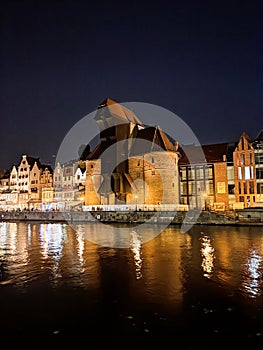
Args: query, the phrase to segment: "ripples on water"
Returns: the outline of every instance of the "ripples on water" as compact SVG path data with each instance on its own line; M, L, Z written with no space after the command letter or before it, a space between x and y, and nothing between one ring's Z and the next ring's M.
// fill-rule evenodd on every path
M182 338L190 327L191 331L205 326L209 336L219 336L227 333L230 323L243 319L242 331L247 338L261 341L263 333L262 317L263 297L263 232L262 227L233 227L195 226L187 233L181 234L179 227L168 227L158 236L143 244L143 236L148 235L155 227L150 225L147 232L131 228L129 248L120 248L104 247L86 239L85 230L89 229L97 235L106 226L93 224L87 228L80 224L76 232L67 224L9 223L0 222L0 294L2 300L10 295L17 298L25 294L30 315L37 320L42 317L50 320L44 325L53 324L51 313L58 307L58 314L64 317L56 327L65 328L64 302L66 308L75 305L68 314L69 318L84 317L80 310L85 310L87 319L92 323L91 315L99 320L102 314L104 319L110 318L110 322L118 325L124 334L135 335L139 328L143 335L150 333L176 334ZM20 304L14 299L14 307L11 302L3 311L6 318L13 314L19 313ZM34 313L34 309L38 304L39 298L50 306L40 310L44 317ZM13 328L17 331L17 324L10 321L9 330ZM184 345L191 347L191 338ZM249 322L251 326L244 330L244 325ZM31 310L30 297L33 301ZM96 318L91 310L95 311Z

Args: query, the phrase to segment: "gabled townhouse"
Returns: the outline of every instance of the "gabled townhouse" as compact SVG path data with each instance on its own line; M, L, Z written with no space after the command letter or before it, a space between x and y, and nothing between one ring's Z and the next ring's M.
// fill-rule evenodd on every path
M54 199L56 202L59 209L63 209L67 210L72 209L73 206L76 205L75 199L75 195L76 189L74 189L75 185L75 174L78 167L78 161L71 161L65 164L57 163L54 170Z
M45 198L45 202L50 202L53 198L53 173L52 169L50 165L42 164L39 162L35 162L33 167L30 173L30 191L29 189L30 197L30 207L36 208L40 208L41 204L43 201L43 197ZM43 189L44 191L44 197L43 194Z
M18 182L18 169L14 164L13 166L10 173L10 191L13 192L18 192L19 187Z
M53 175L54 195L54 201L56 204L57 209L64 209L64 204L63 185L63 166L62 164L58 162L55 167L54 170Z
M54 197L53 175L53 170L50 165L45 165L43 166L42 167L42 172L40 176L41 197L41 201L43 209L47 209L54 208Z
M248 135L244 131L239 139L239 140L233 153L234 172L235 186L235 190L236 202L241 203L243 208L252 207L255 205L256 199L256 194L257 190L256 185L255 159L254 148Z
M18 202L20 209L40 209L42 201L42 188L46 186L46 181L41 181L41 177L44 171L48 171L49 174L48 181L53 187L52 170L51 165L46 165L41 163L39 157L33 157L25 155L22 155L22 159L17 169L17 178ZM15 180L16 173L14 167L10 175L15 177L13 179Z

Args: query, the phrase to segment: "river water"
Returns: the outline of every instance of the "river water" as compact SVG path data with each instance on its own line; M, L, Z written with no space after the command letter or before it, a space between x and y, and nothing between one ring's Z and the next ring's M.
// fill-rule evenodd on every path
M16 344L23 344L28 348L46 348L69 345L80 346L91 349L107 349L143 348L160 344L162 348L187 349L211 348L220 345L226 349L232 349L240 343L248 348L263 347L263 227L207 226L194 226L187 233L182 233L179 226L169 226L154 238L144 243L140 241L140 235L133 237L128 248L105 247L91 241L67 224L51 223L14 223L0 222L0 337L0 344L6 344L10 347ZM86 224L85 230L94 230L94 224ZM100 224L97 230L107 230L106 226ZM154 230L153 226L149 224L149 230Z

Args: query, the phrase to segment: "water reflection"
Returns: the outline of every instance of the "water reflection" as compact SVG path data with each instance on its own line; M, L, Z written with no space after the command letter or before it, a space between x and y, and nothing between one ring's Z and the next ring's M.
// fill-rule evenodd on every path
M47 259L51 254L54 259L55 260L59 260L61 257L63 245L63 226L59 224L54 224L48 223L50 224L41 224L40 227L40 235L41 247L42 247L41 251L44 258Z
M208 278L210 278L211 277L213 272L214 264L213 264L215 256L214 255L214 249L211 243L211 241L209 237L207 236L202 236L201 239L201 251L202 261L201 265L203 269L203 275Z
M261 266L262 262L262 256L261 256L253 249L251 249L250 254L249 254L247 263L245 264L244 273L244 280L242 284L242 286L248 295L249 295L253 298L260 294L260 284L262 272Z
M140 279L142 276L141 270L142 266L141 249L141 244L142 244L140 236L137 232L133 230L130 234L131 238L130 243L130 247L134 255L134 260L136 272L136 279Z
M95 235L105 237L107 233L103 224L80 225L76 233L70 226L63 224L0 223L0 279L3 284L9 281L13 285L24 289L32 285L50 286L55 289L64 284L90 289L101 288L105 280L118 281L117 270L123 275L133 295L142 296L153 303L160 302L181 303L189 287L194 294L194 288L200 288L200 277L204 276L228 290L229 295L238 292L247 297L257 298L263 296L262 274L263 268L263 236L261 230L243 227L227 229L222 227L202 227L203 232L197 227L192 228L187 234L182 234L179 228L173 227L166 228L159 236L152 240L144 242L144 236L149 236L155 227L150 225L142 231L130 229L129 242L129 248L122 249L101 246L93 243L87 239L87 230L90 236ZM123 237L111 236L115 243ZM105 277L105 271L111 270L110 274ZM128 279L135 274L135 278ZM208 286L204 283L204 289Z

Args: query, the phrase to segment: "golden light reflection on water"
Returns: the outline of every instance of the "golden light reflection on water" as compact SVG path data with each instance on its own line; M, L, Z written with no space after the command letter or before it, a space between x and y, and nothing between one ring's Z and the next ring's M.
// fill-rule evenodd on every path
M79 233L77 237L78 245L78 251L79 261L82 266L84 262L83 252L84 254L84 239L82 235L80 234Z
M175 227L166 228L161 234L150 241L143 243L143 235L149 233L145 231L132 230L129 239L130 244L128 250L100 246L89 241L86 237L86 230L90 229L92 234L99 236L102 229L105 237L105 228L101 225L88 225L76 233L70 226L59 224L0 223L0 251L1 275L2 283L7 283L4 279L9 280L17 286L26 286L33 282L56 286L66 281L72 285L88 288L98 288L105 283L103 271L112 268L117 277L117 271L121 271L126 276L136 276L129 284L133 294L143 295L150 302L168 301L175 304L180 304L189 285L195 286L199 279L201 266L201 275L216 282L227 289L229 294L240 293L249 298L255 298L263 295L263 229L240 228L206 227L202 233L199 227L193 228L189 234L183 234ZM114 240L123 239L116 236ZM154 228L149 225L149 231Z
M44 258L48 258L50 254L51 255L53 256L54 260L59 260L61 256L62 252L63 244L63 233L62 226L58 224L52 224L48 223L50 224L41 224L40 227L40 236L42 249L41 251Z
M253 298L259 295L260 293L260 286L262 271L262 256L259 255L255 250L256 249L251 249L248 257L247 262L244 267L244 279L242 283L242 288L249 296Z
M140 236L136 231L132 231L130 235L131 235L130 245L130 249L131 249L134 255L134 259L136 274L136 279L138 279L142 278L141 268L142 268L141 248L141 244L142 244L140 237Z
M207 236L202 236L201 239L201 251L202 261L201 265L203 269L203 275L208 278L210 278L213 272L215 255L214 254L214 249L211 243L211 241L209 237Z

